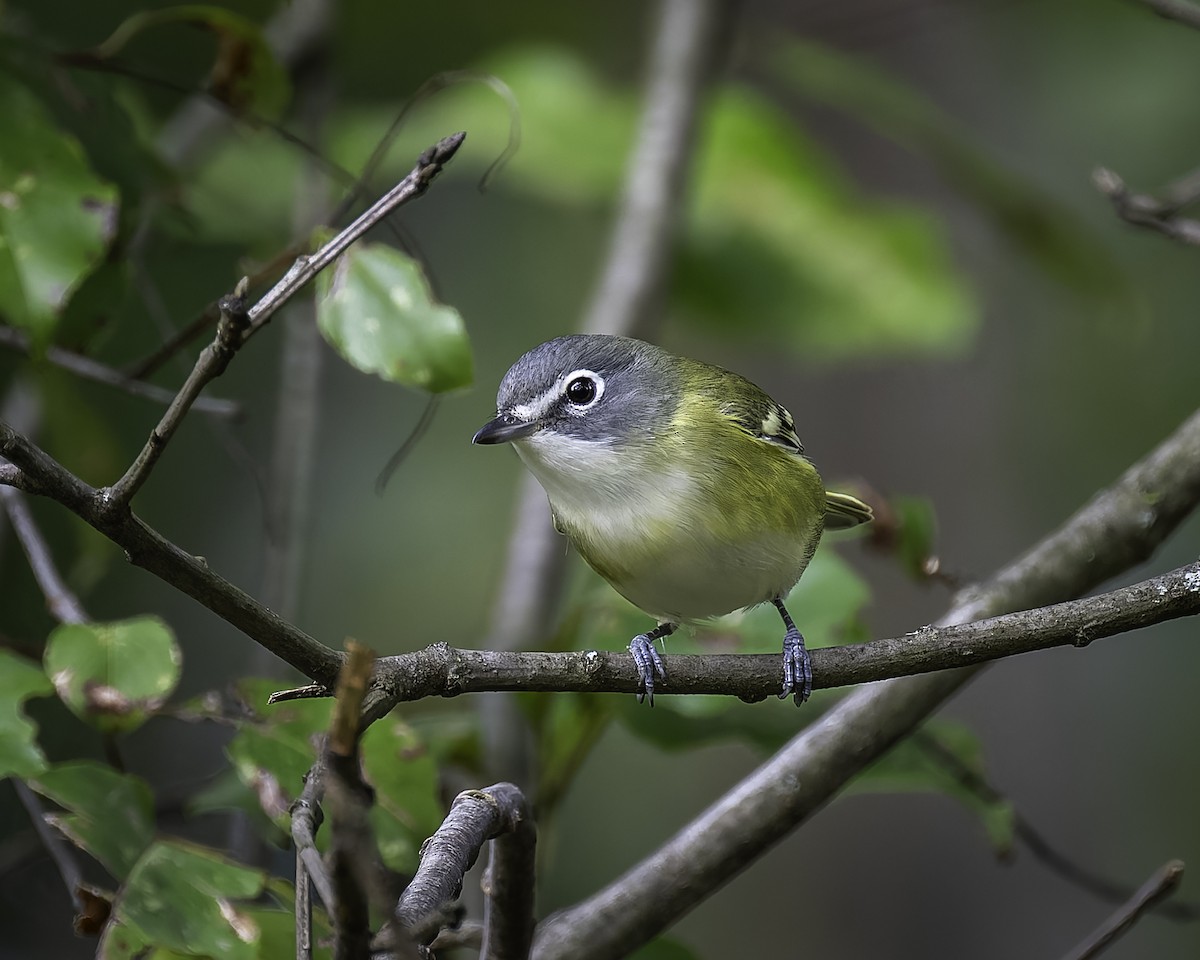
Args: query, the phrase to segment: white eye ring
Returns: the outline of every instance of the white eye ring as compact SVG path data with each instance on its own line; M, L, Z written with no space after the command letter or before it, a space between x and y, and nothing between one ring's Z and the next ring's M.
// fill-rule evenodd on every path
M605 388L605 381L599 374L587 369L580 369L571 372L564 377L562 391L573 409L579 411L589 409L599 402L603 396ZM571 393L574 386L581 381L585 384L590 384L592 389L592 396L581 401L572 397Z

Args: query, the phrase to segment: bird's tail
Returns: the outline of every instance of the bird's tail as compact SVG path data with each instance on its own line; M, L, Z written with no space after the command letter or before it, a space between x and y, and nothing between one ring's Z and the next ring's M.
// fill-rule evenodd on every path
M825 528L833 530L848 529L873 520L873 512L865 502L848 494L826 491L826 502Z

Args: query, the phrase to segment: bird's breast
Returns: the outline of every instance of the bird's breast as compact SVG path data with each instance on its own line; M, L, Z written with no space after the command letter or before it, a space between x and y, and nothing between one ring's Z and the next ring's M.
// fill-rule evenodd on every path
M592 568L635 605L654 616L679 622L709 618L786 594L799 578L821 535L821 514L792 502L798 491L775 488L771 498L752 497L744 499L715 496L711 464L693 464L689 471L672 458L658 458L628 446L620 448L562 437L539 443L536 437L515 445L523 461L545 489L558 527ZM809 483L807 474L797 473L796 478Z

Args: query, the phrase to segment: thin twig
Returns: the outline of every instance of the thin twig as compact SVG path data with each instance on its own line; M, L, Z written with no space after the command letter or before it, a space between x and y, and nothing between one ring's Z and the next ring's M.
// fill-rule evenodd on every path
M202 389L225 370L242 343L242 334L250 322L245 303L246 281L242 280L233 294L220 300L221 317L214 341L202 351L191 373L152 432L143 448L125 473L108 491L106 497L109 509L116 512L125 510L131 499L147 478L170 440Z
M1156 871L1133 896L1107 919L1077 947L1065 956L1063 960L1092 960L1123 935L1149 910L1176 890L1184 872L1183 861L1172 860Z
M482 946L483 936L483 925L477 922L463 922L457 928L443 927L435 938L429 945L430 951L436 955L441 951L464 948L477 950Z
M922 748L932 760L940 765L962 786L988 804L1009 804L1013 811L1013 830L1015 839L1026 846L1033 858L1059 877L1102 900L1120 905L1134 895L1129 887L1102 876L1077 863L1058 849L1017 809L1008 798L937 739L922 729L912 735L912 742ZM1193 922L1200 918L1200 904L1172 902L1159 905L1155 913L1165 918L1180 922Z
M305 285L363 235L400 206L422 195L453 156L465 138L464 132L443 139L422 154L411 172L396 186L346 228L310 256L301 256L277 283L249 311L245 307L246 280L242 281L232 296L220 300L221 316L214 341L201 352L192 371L129 470L112 487L108 496L110 509L122 510L145 481L162 452L202 389L225 370L239 348Z
M295 859L295 902L296 960L312 960L312 936L313 932L312 915L311 879L299 847L297 845Z
M297 291L337 258L351 245L402 205L423 195L432 181L438 176L453 157L467 136L461 132L444 138L421 154L411 172L391 190L311 256L301 257L275 286L264 295L250 311L251 324L242 337L247 339L268 323L273 316Z
M1166 202L1151 195L1130 192L1121 176L1106 168L1098 168L1093 175L1093 182L1096 188L1110 200L1118 216L1128 223L1156 231L1174 240L1190 245L1200 245L1200 221L1180 216L1179 211L1181 204L1176 196Z
M46 822L44 809L37 795L20 779L14 778L12 782L20 800L30 816L34 829L56 867L78 916L85 912L86 904L81 894L83 887L82 872L70 848L60 835Z
M854 776L910 732L977 673L971 668L887 681L855 690L649 856L590 898L541 923L535 938L534 958L554 960L585 954L594 960L621 957L656 936L758 858L826 803ZM943 623L964 623L1016 609L1075 597L1146 559L1200 502L1200 415L1194 413L1171 437L1073 516L1066 524L989 580L958 595Z
M169 404L175 396L173 392L157 385L149 383L85 356L51 345L41 355L48 362L84 379L113 387L131 395L163 404ZM226 418L238 418L242 412L240 404L230 400L200 396L193 406L199 412ZM0 345L27 356L31 355L31 343L27 334L10 326L0 325Z
M728 6L723 0L662 0L657 18L637 139L629 160L623 192L600 279L583 314L580 329L590 332L630 335L645 333L655 316L678 225L699 111L723 36L720 25ZM520 483L515 522L486 645L492 650L514 650L538 644L548 636L564 582L563 543L553 530L542 489L527 475ZM493 774L523 783L528 780L525 722L512 698L483 698L485 750Z
M90 619L79 600L64 582L55 565L49 547L36 524L24 495L17 489L5 486L0 488L0 497L3 501L15 534L29 561L30 567L46 601L47 606L52 616L61 623L84 623Z
M306 774L303 790L291 807L291 834L298 858L303 865L306 874L327 912L332 915L334 902L333 887L315 841L315 834L323 820L321 802L324 792L325 767L321 759Z

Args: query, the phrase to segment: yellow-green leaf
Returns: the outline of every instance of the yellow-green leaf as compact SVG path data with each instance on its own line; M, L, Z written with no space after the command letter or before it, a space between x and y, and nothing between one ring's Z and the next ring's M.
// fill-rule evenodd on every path
M135 728L163 704L178 682L181 668L181 655L170 629L159 618L140 617L124 621L99 624L66 624L55 629L48 639L44 657L45 669L60 697L79 717L107 731L126 731Z
M351 247L334 267L318 276L317 321L326 340L354 367L387 380L437 393L469 385L473 376L472 357L462 317L455 309L435 300L420 266L414 259L390 247L360 242Z

